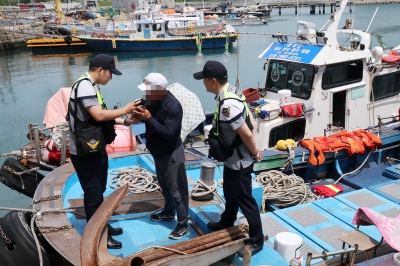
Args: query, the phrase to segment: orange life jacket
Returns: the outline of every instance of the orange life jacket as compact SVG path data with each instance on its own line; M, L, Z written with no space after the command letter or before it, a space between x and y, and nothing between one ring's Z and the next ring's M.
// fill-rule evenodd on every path
M310 164L316 166L323 163L325 159L323 152L335 152L342 149L346 150L349 156L359 153L359 154L363 154L365 151L365 147L372 149L378 146L382 145L382 141L379 137L374 134L361 129L353 132L349 132L345 130L331 135L330 137L324 136L314 137L313 140L309 139L300 140L299 143L302 146L310 150L309 161ZM318 155L316 158L313 151L318 150Z
M350 145L347 143L341 141L340 138L335 137L331 138L333 137L320 136L322 137L314 137L314 141L316 141L319 143L325 143L321 146L324 147L321 149L325 152L335 152L342 149L346 149L348 150L350 149Z
M299 144L304 147L310 150L309 157L309 163L314 166L320 165L321 164L325 161L325 157L319 143L314 141L310 139L302 139L304 140L299 140ZM314 153L315 152L316 149L318 151L318 155L316 158Z
M379 137L374 134L370 132L368 132L362 129L352 132L358 136L362 139L365 146L371 149L373 149L378 146L382 145L382 141Z

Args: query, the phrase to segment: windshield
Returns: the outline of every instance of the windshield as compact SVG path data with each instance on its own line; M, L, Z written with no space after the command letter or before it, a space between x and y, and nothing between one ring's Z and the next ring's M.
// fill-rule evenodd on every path
M310 97L312 86L314 74L314 67L312 66L301 64L289 62L279 61L271 61L269 64L266 81L266 89L269 91L278 92L279 90L286 89L291 90L292 97L307 99Z

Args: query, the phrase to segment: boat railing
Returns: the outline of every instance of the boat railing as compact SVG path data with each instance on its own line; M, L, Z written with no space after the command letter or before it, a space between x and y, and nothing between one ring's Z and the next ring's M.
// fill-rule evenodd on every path
M379 134L383 134L381 133L386 132L388 131L393 129L384 130L383 132L384 125L383 120L386 119L390 119L394 122L398 121L399 119L400 121L400 107L399 109L399 113L398 115L394 115L387 117L382 117L379 115L377 116L378 122Z
M345 130L344 129L344 127L340 127L338 124L332 123L334 124L329 124L327 125L327 129L324 129L324 136L326 136L329 131L330 133L331 134Z
M322 258L325 262L328 258L328 257L347 254L348 257L346 258L349 258L349 254L351 253L351 255L349 263L345 265L354 266L356 254L358 250L358 246L357 244L353 246L355 247L351 247L341 250L329 252L326 252L325 249L322 253L313 255L312 253L308 253L307 255L306 266L310 266L311 264L311 260L313 259L317 259Z
M44 139L42 131L55 129L54 128L56 127L52 127L41 129L40 130L37 124L28 123L28 128L29 132L28 135L30 140L34 142L35 151L37 163L42 167L49 170L54 170L55 167L47 164L41 160L41 144L40 142L44 140ZM65 164L66 160L67 146L67 138L69 130L70 129L63 129L62 131L61 146L61 156L60 165L61 165Z

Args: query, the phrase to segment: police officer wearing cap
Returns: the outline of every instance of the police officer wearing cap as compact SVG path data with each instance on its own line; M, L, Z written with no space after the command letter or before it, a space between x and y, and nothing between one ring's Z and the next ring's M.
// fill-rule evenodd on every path
M256 147L255 139L252 133L253 126L250 120L250 114L245 97L241 90L229 84L228 79L227 71L224 65L217 61L208 60L204 66L203 71L194 73L193 77L198 80L202 80L207 91L216 95L217 107L213 122L213 128L216 128L216 123L218 123L218 132L220 136L221 144L224 148L231 151L233 154L224 161L223 184L223 189L226 202L225 210L221 215L220 221L216 222L208 222L207 227L212 230L216 231L234 226L239 208L240 208L246 218L249 225L249 235L250 239L246 241L253 255L262 250L264 242L262 227L258 206L252 194L252 174L254 161L261 161L262 152ZM241 250L237 255L244 256ZM210 134L215 131L211 130Z
M161 212L152 214L149 218L153 221L162 222L171 222L176 220L175 216L177 216L177 225L174 230L170 233L169 238L174 239L179 239L188 233L188 208L189 202L187 177L185 167L185 159L182 139L180 137L182 125L183 111L181 104L166 88L168 81L161 73L150 73L144 78L142 83L138 87L143 93L146 103L144 107L135 109L133 113L135 117L145 122L146 130L146 147L150 152L154 159L157 177L165 201L164 208Z
M70 129L69 135L70 139L70 143L69 147L71 160L76 172L84 193L84 205L87 222L91 218L103 201L103 193L106 189L108 168L108 157L105 150L90 156L79 156L77 150L77 141L74 126L74 113L75 104L71 104L77 102L77 117L80 121L90 123L90 121L102 122L115 119L116 123L128 125L134 122L133 116L124 120L119 117L131 113L138 103L128 103L124 108L108 110L107 109L100 91L99 85L106 85L112 78L112 74L121 75L122 73L116 69L113 57L105 54L99 54L91 60L88 72L84 73L73 86L70 98L70 108L67 115ZM112 238L112 235L117 235L122 234L122 228L114 228L108 225L108 236L107 247L113 249L117 249L122 247L122 243ZM77 99L75 99L75 90L79 87L77 94Z

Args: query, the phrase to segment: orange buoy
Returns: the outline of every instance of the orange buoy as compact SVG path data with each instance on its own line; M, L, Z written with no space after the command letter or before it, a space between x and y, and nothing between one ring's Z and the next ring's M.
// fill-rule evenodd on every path
M137 149L136 148L136 139L134 135L132 134L133 145L133 149L131 149L130 140L131 139L129 134L130 132L128 127L121 125L115 125L114 127L117 135L113 143L107 145L106 150L107 153L126 152Z

